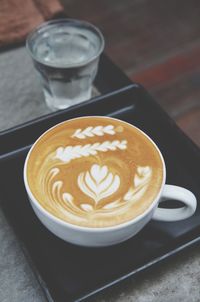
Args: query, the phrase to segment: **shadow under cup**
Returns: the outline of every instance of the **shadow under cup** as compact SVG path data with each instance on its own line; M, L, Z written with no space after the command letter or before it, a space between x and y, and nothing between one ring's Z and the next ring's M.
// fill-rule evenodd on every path
M130 124L113 118L94 116L96 117L87 117L77 118L58 124L44 133L35 143L32 147L27 156L24 167L24 181L26 190L31 204L36 214L43 224L53 233L60 238L68 242L84 246L106 246L115 244L126 240L138 233L152 218L157 220L168 221L176 221L188 218L193 215L196 209L196 198L191 192L183 188L169 185L165 185L166 172L164 160L158 148L155 144L144 132ZM125 154L124 160L126 160L131 144L127 149L127 141L131 137L133 141L138 137L149 145L157 157L162 172L160 182L148 206L133 218L121 223L103 227L92 227L77 225L68 221L61 219L49 211L38 201L29 185L27 170L32 158L35 166L37 163L37 156L40 156L40 144L44 141L50 141L51 135L56 145L56 130L59 138L59 143L56 148L56 153L52 156L65 164L75 159L80 161L76 168L73 164L70 171L72 180L71 185L73 185L73 175L77 172L79 185L80 188L87 198L92 198L97 202L105 199L106 194L119 190L119 181L117 173L114 174L113 169L109 170L104 164L99 166L96 162L89 165L90 169L83 173L81 171L81 161L87 162L88 158L96 159L103 154L116 154ZM154 179L151 170L148 166L138 166L134 169L134 178L133 185L123 197L118 204L111 202L102 209L113 215L115 210L115 217L117 217L118 206L127 211L126 202L134 205L142 201L146 201L144 196L148 196L150 180ZM165 199L171 199L180 201L185 205L177 209L166 209L158 208L158 204ZM68 193L62 193L63 199L61 202L68 202L69 206L73 205L73 197ZM56 197L59 195L59 181L53 183L55 188L54 192ZM52 174L48 174L48 180L55 176L58 171L53 166ZM90 208L90 200L87 207L80 209L87 212ZM85 152L82 159L80 160L80 149ZM62 133L64 137L63 143L60 138ZM57 147L63 144L68 147ZM33 154L37 155L34 160ZM92 155L88 149L92 150ZM106 186L109 181L109 187ZM96 198L94 193L96 189ZM114 210L111 208L114 204ZM74 170L80 169L78 172Z
M28 51L32 58L35 67L40 77L47 106L52 110L64 109L70 106L74 105L91 98L92 90L92 84L97 73L99 58L104 48L104 39L102 34L96 27L89 23L72 19L60 19L43 23L32 32L28 36L26 44Z

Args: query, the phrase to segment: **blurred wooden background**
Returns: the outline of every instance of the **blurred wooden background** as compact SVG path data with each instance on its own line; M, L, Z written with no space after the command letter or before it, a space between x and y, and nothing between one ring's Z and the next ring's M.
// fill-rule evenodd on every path
M103 33L106 41L106 52L110 57L133 81L141 83L146 88L177 123L191 138L195 142L200 146L200 0L124 0L87 0L83 1L79 0L62 0L68 15L72 17L89 21L99 27Z

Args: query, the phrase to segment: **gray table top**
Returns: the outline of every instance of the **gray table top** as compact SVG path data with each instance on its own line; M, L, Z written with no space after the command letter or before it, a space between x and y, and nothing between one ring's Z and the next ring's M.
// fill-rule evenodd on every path
M200 301L200 246L192 248L160 265L161 266L152 269L136 278L132 278L113 288L109 289L93 298L89 301L118 301L126 302L131 301L144 302L187 301L195 302ZM4 130L50 112L45 104L37 75L33 68L32 63L24 47L19 48L0 53L0 130ZM0 208L0 302L28 302L46 301L44 294L29 265L22 251L18 241L12 229L6 220L3 213Z

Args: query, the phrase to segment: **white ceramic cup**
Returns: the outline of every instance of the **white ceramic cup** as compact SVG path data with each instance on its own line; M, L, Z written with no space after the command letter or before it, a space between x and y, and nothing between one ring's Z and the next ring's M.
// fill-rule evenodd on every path
M196 199L193 193L184 188L172 185L165 184L166 178L166 169L163 157L160 151L153 141L143 132L137 128L141 133L148 138L158 151L162 160L163 168L163 179L161 188L156 197L147 210L135 218L126 222L115 226L98 228L92 228L79 226L68 223L56 217L43 208L33 195L28 184L27 177L27 163L32 149L37 142L37 140L28 153L24 166L24 181L26 190L32 207L35 213L42 223L53 233L60 238L71 243L83 246L96 247L113 245L125 241L138 233L151 219L169 222L182 220L188 218L194 214L196 209L197 203ZM159 205L162 201L170 199L181 201L184 205L182 208L170 209L159 208Z

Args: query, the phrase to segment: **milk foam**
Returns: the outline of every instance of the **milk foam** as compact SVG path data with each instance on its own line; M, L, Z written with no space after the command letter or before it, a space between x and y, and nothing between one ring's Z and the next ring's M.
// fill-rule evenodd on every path
M41 205L54 215L65 221L75 224L92 227L104 227L119 224L140 215L151 203L154 197L157 193L162 183L162 165L160 157L154 146L136 130L130 126L121 122L107 118L90 118L82 120L84 126L80 127L80 119L75 120L72 124L67 124L56 131L48 133L47 137L44 136L34 148L38 147L37 152L32 151L32 160L28 166L28 176L31 189L35 190L35 195ZM48 148L44 149L44 145L49 141ZM35 172L31 172L31 164L36 163L32 168ZM148 152L143 151L144 145L147 150ZM111 135L114 140L109 140ZM113 124L107 123L112 120Z

